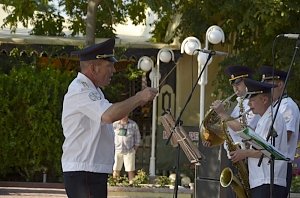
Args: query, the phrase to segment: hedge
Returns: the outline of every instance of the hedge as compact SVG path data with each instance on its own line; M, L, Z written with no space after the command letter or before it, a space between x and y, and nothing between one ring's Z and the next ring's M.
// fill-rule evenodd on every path
M42 180L42 173L46 171L48 175L48 181L61 181L61 169L60 160L62 152L61 148L63 140L62 128L60 123L63 97L71 80L75 77L75 72L65 71L49 67L37 68L35 64L27 64L20 62L17 66L13 66L10 70L1 70L0 77L0 105L0 168L0 180L6 180L37 181Z

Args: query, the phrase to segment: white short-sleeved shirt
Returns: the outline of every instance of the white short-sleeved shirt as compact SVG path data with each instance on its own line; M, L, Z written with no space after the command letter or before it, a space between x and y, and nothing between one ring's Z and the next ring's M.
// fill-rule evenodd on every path
M289 97L285 97L287 98L283 98L280 104L279 111L282 114L286 124L287 131L291 131L292 133L289 141L288 142L288 158L290 158L293 162L296 151L298 139L299 131L299 123L300 117L298 105ZM275 111L278 105L275 103L274 111Z
M247 125L251 127L253 129L255 129L257 123L260 117L259 115L255 115L251 110L250 112L246 114ZM240 106L239 106L241 98L239 97L237 97L237 104L233 110L230 116L234 118L238 117L239 116L241 112L240 111ZM240 142L242 142L242 138L234 131L230 128L228 126L228 131L232 139L235 143ZM244 111L248 111L250 107L249 108L249 104L248 106L249 99L245 98L243 101L243 103Z
M81 73L78 73L77 77L72 81L64 98L62 116L62 124L65 140L62 147L63 153L61 160L62 164L62 168L64 172L73 171L84 171L100 173L111 173L114 160L114 134L112 124L105 124L101 123L101 115L112 105L109 101L105 99L104 95L100 89L95 87L95 86L86 76Z
M254 188L261 185L266 184L270 184L270 169L269 158L264 157L260 167L258 166L259 158L248 158L249 178L250 188ZM282 154L287 155L287 136L286 127L283 123L284 123L284 119L280 113L278 113L275 120L274 124L274 128L278 135L275 139L275 146ZM266 139L268 134L270 125L271 125L272 121L271 107L270 106L258 122L256 127L255 132L263 138ZM286 182L287 162L282 160L275 160L274 171L274 184L281 186L286 186ZM271 137L268 143L271 143Z
M139 128L136 122L130 119L127 120L129 121L125 124L121 124L121 122L120 120L113 123L113 127L115 134L115 151L118 152L125 153L132 152L135 146L139 146L140 144L141 137L140 133ZM120 133L121 128L126 130L126 134Z

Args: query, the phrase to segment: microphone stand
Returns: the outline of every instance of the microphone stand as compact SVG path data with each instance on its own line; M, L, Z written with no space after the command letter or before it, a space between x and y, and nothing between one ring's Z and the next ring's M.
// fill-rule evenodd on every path
M295 48L293 56L288 70L286 78L284 84L283 91L281 94L279 100L278 98L278 102L275 113L273 117L266 140L268 141L272 136L272 140L271 141L273 146L275 146L275 138L278 136L275 130L274 131L274 126L273 126L278 113L279 109L284 93L284 91L286 88L288 80L293 63L294 63L297 52L299 49L300 42L300 38L298 37ZM270 163L270 198L274 197L273 196L274 178L274 166L275 158L272 154L271 156ZM262 154L257 165L260 166L264 157L264 155ZM274 76L274 69L272 75ZM274 80L273 83L274 85Z
M192 97L194 91L201 77L207 66L207 64L215 52L213 51L211 51L208 55L207 59L192 89L192 90L187 99L184 106L180 112L180 113L175 123L175 124L174 128L182 124L181 118L183 113ZM174 192L174 197L177 198L178 192L179 178L179 174L180 156L180 144L178 144L177 147L177 151L176 168L175 166L176 172ZM166 145L168 145L173 134L173 129L167 140Z

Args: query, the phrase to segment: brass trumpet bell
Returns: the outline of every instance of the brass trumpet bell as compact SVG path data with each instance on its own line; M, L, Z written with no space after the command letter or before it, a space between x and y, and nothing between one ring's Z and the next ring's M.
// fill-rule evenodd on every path
M225 132L222 126L221 120L220 119L216 112L212 109L210 109L206 114L200 128L200 138L204 141L210 142L210 146L216 146L220 145L224 142L225 138ZM224 100L222 102L226 110L229 111L232 106L231 102L230 101L231 98L236 95L235 93L230 96Z
M211 146L217 146L223 144L224 140L225 140L225 136L224 132L221 128L221 126L215 124L213 125L206 124L204 123L201 131L200 136L202 140L207 141L209 142Z

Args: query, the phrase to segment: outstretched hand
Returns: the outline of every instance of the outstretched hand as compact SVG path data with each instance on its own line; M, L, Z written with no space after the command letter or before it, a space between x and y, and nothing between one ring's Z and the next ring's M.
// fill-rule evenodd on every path
M158 90L156 88L146 87L146 88L138 92L137 95L140 97L141 101L141 106L145 105L147 102L151 101L157 96Z

